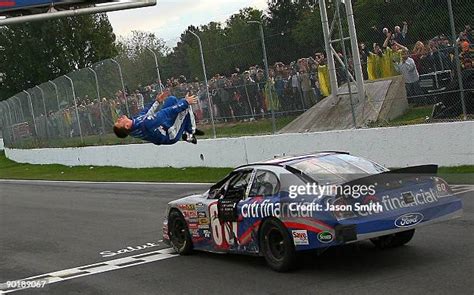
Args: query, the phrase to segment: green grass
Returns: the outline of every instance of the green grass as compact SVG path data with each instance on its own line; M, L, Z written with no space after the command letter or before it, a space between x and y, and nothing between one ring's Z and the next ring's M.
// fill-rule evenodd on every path
M138 169L114 167L80 166L72 167L61 165L41 165L23 164L12 161L6 158L4 152L0 152L0 179L29 179L52 180L105 181L128 181L132 182L136 181L157 182L206 182L213 183L227 175L233 169L229 168L206 168L202 167L194 168L146 168ZM452 184L474 184L474 166L447 167L441 167L438 174Z
M413 124L418 124L423 123L425 122L427 117L430 118L432 113L432 106L424 106L420 107L414 107L408 108L407 112L401 116L398 117L391 121L390 122L390 123L395 124L400 124L404 125Z
M216 124L216 131L217 137L234 137L250 135L257 135L272 134L272 120L267 118L249 122L240 122L232 123ZM281 129L294 120L298 116L287 116L283 117L277 117L275 121L276 129L277 131ZM212 137L212 127L209 125L205 125L200 128L206 133L206 137Z
M466 166L448 167L440 167L437 174L451 184L474 184L474 165L464 165Z
M12 161L6 158L4 152L0 152L0 179L29 179L52 180L68 180L91 181L122 181L171 182L208 182L213 183L227 175L233 169L229 168L206 168L202 167L192 168L146 168L138 169L113 167L80 166L72 167L61 165L41 165L23 164Z
M430 106L418 106L420 107L409 106L406 112L402 115L390 121L380 121L370 124L369 127L384 127L406 125L411 125L427 123L431 123L453 121L461 121L464 119L460 116L448 119L435 119L431 118L433 106L429 105ZM468 120L473 120L472 116L468 116Z

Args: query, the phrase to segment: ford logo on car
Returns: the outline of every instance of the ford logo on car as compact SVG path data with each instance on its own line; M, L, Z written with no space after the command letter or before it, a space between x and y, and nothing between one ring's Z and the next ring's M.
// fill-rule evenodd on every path
M400 227L409 227L415 225L419 223L423 220L424 217L423 214L419 213L407 213L397 218L394 223L395 223L395 226Z

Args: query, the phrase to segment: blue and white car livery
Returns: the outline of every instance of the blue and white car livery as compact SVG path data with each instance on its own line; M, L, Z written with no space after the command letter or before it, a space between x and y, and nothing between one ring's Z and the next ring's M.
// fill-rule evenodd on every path
M415 229L421 226L457 217L462 214L462 202L452 195L452 191L444 180L436 176L437 165L429 165L411 167L390 171L375 162L341 152L321 152L312 154L274 159L270 161L241 166L237 168L203 194L189 196L168 203L163 229L164 241L172 245L179 254L189 254L193 249L212 252L263 255L270 267L278 271L285 271L294 266L296 252L329 247L369 239L379 248L400 246L411 240Z

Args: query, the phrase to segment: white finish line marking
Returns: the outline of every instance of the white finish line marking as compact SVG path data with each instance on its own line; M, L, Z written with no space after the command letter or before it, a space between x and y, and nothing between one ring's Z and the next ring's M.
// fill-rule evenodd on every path
M451 185L452 191L453 191L453 195L463 194L472 191L474 191L474 185Z
M125 182L121 181L117 182L113 181L85 181L63 180L34 180L12 179L0 179L0 183L20 183L43 184L49 184L47 183L56 184L87 184L127 184L134 185L132 184L143 185L188 185L195 186L193 185L200 186L198 185L206 186L214 184L212 183L202 183L180 182Z
M32 281L45 282L45 285L81 277L120 269L166 259L178 256L172 248L166 248L158 250L112 260L100 262L68 269L30 277L18 280L10 280L19 282L24 281ZM6 282L0 284L0 294L4 294L26 289L19 286L8 286Z

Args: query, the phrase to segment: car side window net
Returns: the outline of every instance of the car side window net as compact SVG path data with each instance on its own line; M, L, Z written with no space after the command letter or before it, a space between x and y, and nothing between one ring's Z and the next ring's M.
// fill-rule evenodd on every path
M277 176L273 173L269 171L259 170L256 174L255 178L252 184L249 195L250 197L261 196L265 197L274 195L279 192L280 187L279 182Z
M223 186L225 186L224 190L225 190L224 198L227 199L234 198L238 198L242 199L245 195L246 190L249 184L253 170L247 170L238 174L234 177L229 180L230 181Z

